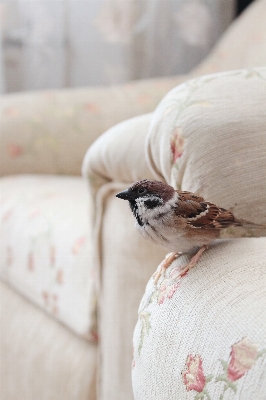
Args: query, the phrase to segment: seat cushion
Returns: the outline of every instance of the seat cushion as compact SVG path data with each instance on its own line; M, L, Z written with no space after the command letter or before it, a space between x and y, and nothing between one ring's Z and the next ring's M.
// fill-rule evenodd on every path
M7 400L21 399L26 400L49 400L53 399L60 400L96 400L95 388L96 384L97 345L86 341L69 330L55 320L51 318L16 292L0 281L0 298L1 330L0 351L1 357L0 380L0 398Z
M1 278L13 288L57 319L65 324L77 333L89 339L95 339L95 308L94 275L92 257L92 235L89 222L89 215L92 210L86 184L80 177L65 177L38 175L20 175L0 178L1 199L0 204L1 232L1 255L0 264Z

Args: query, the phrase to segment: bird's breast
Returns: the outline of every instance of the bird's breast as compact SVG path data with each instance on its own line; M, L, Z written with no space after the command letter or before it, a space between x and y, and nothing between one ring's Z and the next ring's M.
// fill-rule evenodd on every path
M183 227L174 226L171 224L164 224L162 220L151 220L147 223L144 223L142 226L138 225L138 229L144 238L155 243L160 245L166 248L170 251L174 251L187 252L193 249L204 245L209 244L216 239L219 232L211 230L204 230L195 228L191 228L187 229Z

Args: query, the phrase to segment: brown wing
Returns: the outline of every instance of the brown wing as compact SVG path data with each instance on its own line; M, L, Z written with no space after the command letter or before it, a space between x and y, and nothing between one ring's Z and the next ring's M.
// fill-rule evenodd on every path
M190 200L195 201L199 203L201 202L205 202L204 198L197 195L191 192L185 191L178 191L177 189L177 192L179 196L179 198L185 201Z
M185 218L187 223L192 227L196 228L209 229L220 229L228 227L232 225L241 225L231 212L219 207L212 203L206 201L201 197L194 194L190 192L181 191L177 191L179 196L179 200L178 205L176 209L176 214L181 217Z

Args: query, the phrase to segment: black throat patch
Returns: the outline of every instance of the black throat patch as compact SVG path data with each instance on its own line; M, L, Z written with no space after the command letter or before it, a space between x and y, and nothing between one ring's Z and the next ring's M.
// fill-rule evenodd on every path
M135 200L130 200L132 201L129 201L130 208L134 215L136 219L138 224L141 226L145 225L144 224L140 217L139 216L138 212L138 208Z

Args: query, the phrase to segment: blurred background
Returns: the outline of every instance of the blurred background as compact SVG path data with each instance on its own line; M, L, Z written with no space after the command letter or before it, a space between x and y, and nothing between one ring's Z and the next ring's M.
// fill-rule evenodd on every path
M0 89L2 93L55 88L114 84L137 79L173 75L187 73L205 57L224 30L236 16L251 1L221 0L2 0L0 4Z

